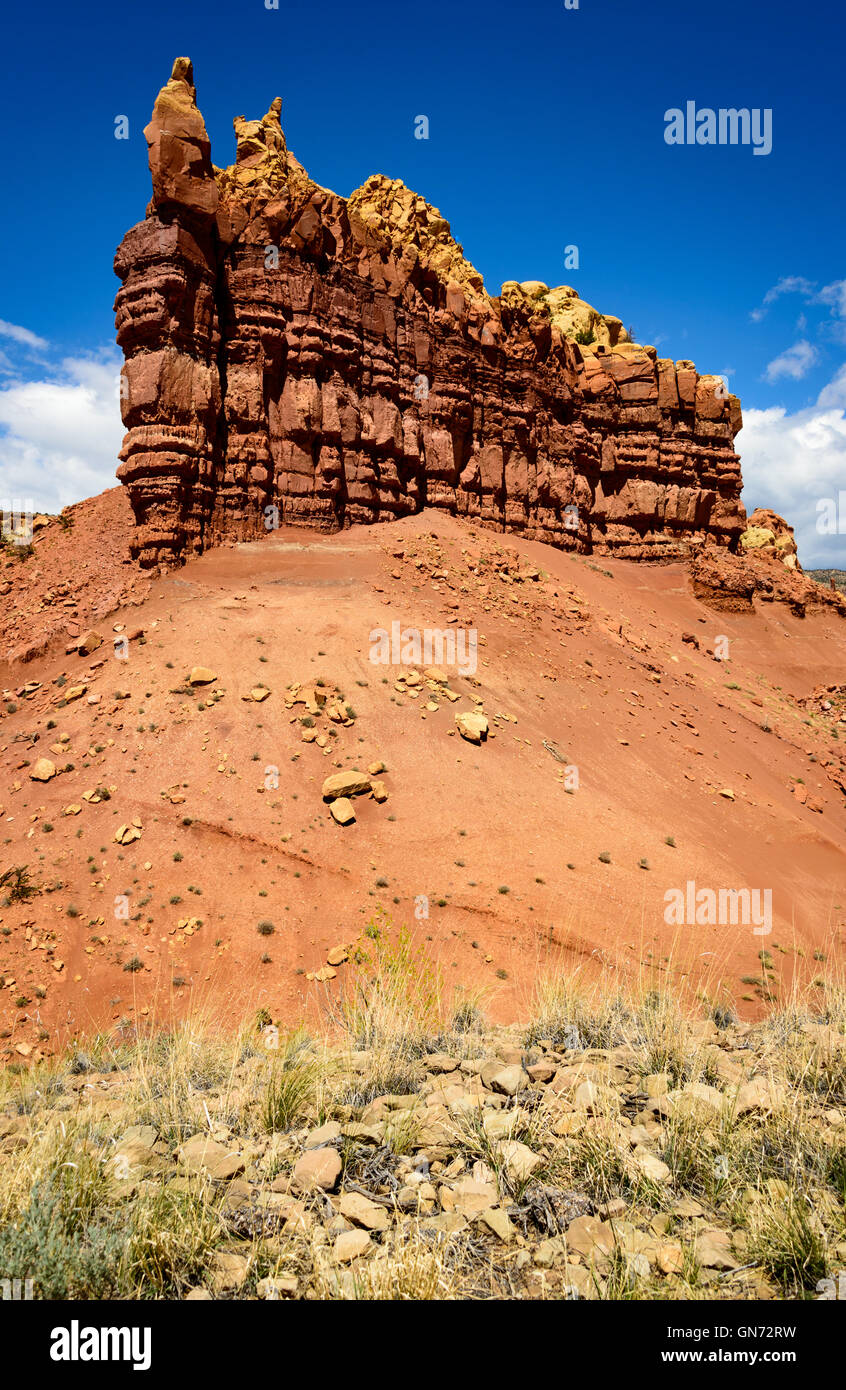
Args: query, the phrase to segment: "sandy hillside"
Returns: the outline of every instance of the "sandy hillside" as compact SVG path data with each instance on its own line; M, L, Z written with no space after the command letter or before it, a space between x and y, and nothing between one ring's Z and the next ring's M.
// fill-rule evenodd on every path
M687 567L593 562L433 513L329 536L284 528L260 542L219 549L152 581L121 562L131 518L120 489L72 509L73 525L39 531L32 557L0 567L4 609L0 629L0 872L23 868L36 894L0 906L0 1028L5 1055L47 1053L68 1034L202 1006L236 1016L259 1006L286 1020L308 1013L343 985L344 965L327 963L335 948L351 948L376 913L409 925L437 957L450 986L485 991L489 1015L507 1021L517 1015L539 970L556 961L583 962L586 972L645 973L734 1000L742 1017L758 1016L764 995L784 993L796 973L806 982L842 947L846 902L846 821L838 696L827 711L811 692L843 679L846 628L838 616L757 603L754 615L716 613L692 597ZM406 666L370 662L371 631L401 627L478 633L476 674L444 666L448 686ZM772 932L758 936L751 924L675 926L665 921L665 893L693 881L698 889L772 889ZM326 777L352 768L384 785L351 797L355 822L338 825L322 792ZM481 710L489 729L478 745L462 736L456 716Z

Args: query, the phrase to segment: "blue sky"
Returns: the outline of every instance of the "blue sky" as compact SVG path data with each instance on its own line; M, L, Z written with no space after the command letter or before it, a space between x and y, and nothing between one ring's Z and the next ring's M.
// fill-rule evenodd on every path
M176 55L189 54L216 164L234 158L233 116L259 117L279 94L288 144L316 180L345 195L376 170L402 179L439 207L493 294L507 278L571 284L598 309L618 315L662 355L693 359L701 370L725 373L743 403L746 426L740 437L748 506L771 504L796 526L804 564L846 564L846 537L816 533L816 502L846 488L846 277L841 95L845 16L834 0L804 8L778 0L700 6L608 0L538 3L337 4L291 4L254 0L67 6L50 1L7 13L2 92L6 196L0 235L5 272L0 283L0 497L31 497L52 508L110 485L121 435L115 386L112 256L125 230L143 217L150 192L143 127ZM664 112L691 101L698 107L771 109L773 152L757 157L750 146L669 146L664 139ZM414 118L429 116L429 140L414 139ZM565 268L565 246L579 247L579 270ZM115 118L128 117L130 139L114 139Z

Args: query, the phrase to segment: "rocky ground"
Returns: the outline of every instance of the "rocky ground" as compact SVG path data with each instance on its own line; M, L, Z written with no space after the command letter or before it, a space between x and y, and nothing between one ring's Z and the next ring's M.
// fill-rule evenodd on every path
M776 579L715 608L719 573L577 557L431 513L328 537L288 527L260 542L215 550L170 575L116 575L109 546L125 544L126 503L116 491L39 526L30 552L6 557L0 679L0 1047L0 1267L44 1297L523 1299L828 1298L845 1263L846 1041L842 978L846 690L839 606L806 602L807 580L757 553L745 564ZM772 888L773 929L760 934L751 922L667 924L664 895L687 885ZM393 626L474 637L443 665L414 649L398 662L390 651Z
M34 1297L152 1297L202 1299L734 1299L829 1298L846 1263L844 1136L846 1132L846 1008L834 990L823 1018L797 1001L752 1027L722 1009L690 1022L667 995L622 996L609 983L591 996L577 977L550 976L540 983L528 1026L491 1029L475 1006L445 1007L438 971L400 934L375 921L327 1044L300 1030L286 1033L265 1014L228 1041L193 1021L167 1034L111 1035L30 1070L6 1071L0 1096L0 1269L33 1282Z
M0 664L7 660L14 666L25 665L52 648L63 650L83 635L83 628L121 606L141 602L149 593L150 583L129 558L129 542L136 528L128 501L121 488L116 488L67 508L60 517L35 517L30 545L21 545L10 539L0 552Z

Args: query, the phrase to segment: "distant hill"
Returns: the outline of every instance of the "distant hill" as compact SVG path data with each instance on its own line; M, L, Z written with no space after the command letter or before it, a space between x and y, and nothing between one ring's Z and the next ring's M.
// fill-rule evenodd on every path
M838 569L817 569L804 571L809 576L828 588L830 579L833 579L836 587L840 592L846 593L846 570Z

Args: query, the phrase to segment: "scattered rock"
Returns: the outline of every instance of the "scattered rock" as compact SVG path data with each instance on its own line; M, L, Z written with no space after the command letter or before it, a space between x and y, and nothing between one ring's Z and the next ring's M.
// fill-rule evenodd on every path
M323 800L330 801L336 798L348 798L355 795L371 792L371 780L369 776L355 771L348 771L330 775L323 783L322 794Z
M92 629L84 636L78 644L78 650L80 654L85 655L91 654L100 647L103 641L102 635L97 631Z
M479 1219L505 1244L512 1244L517 1234L517 1229L511 1221L506 1212L496 1206L481 1211Z
M345 797L341 797L331 802L329 809L334 820L341 825L347 825L355 822L356 818L354 809L350 800Z
M337 1237L333 1249L333 1256L336 1262L340 1264L349 1263L365 1254L374 1246L369 1234L364 1230L350 1230L343 1233Z
M764 1076L758 1076L740 1086L737 1092L734 1109L737 1117L752 1112L766 1113L783 1108L787 1101L787 1092L784 1086Z
M288 1297L295 1297L299 1289L299 1282L296 1276L277 1276L268 1276L259 1281L256 1288L259 1298L270 1301L277 1300Z
M659 1270L666 1275L681 1274L684 1268L684 1252L682 1246L675 1242L667 1242L658 1247L656 1262Z
M590 1261L598 1256L608 1256L615 1247L615 1236L612 1226L589 1216L576 1217L568 1226L566 1233L566 1250L579 1255Z
M672 1176L671 1171L667 1164L646 1149L637 1148L633 1151L632 1158L641 1173L650 1180L659 1183L665 1183L670 1181Z
M732 1251L731 1237L729 1232L716 1228L708 1228L696 1235L694 1246L694 1252L697 1262L704 1268L722 1270L736 1269L739 1264Z
M29 775L31 780L41 782L47 782L56 776L57 772L55 764L47 758L41 757L36 762L31 769Z
M439 1191L439 1198L444 1212L456 1211L467 1217L480 1214L499 1200L495 1184L470 1178L463 1178L450 1186L442 1186Z
M487 1075L482 1074L486 1084L494 1091L504 1095L513 1096L529 1084L529 1079L521 1064L517 1064L498 1069Z
M341 1196L339 1209L341 1215L355 1226L371 1231L380 1231L387 1230L391 1224L389 1214L386 1208L371 1201L363 1195L353 1192L346 1192Z
M509 1176L515 1181L520 1182L527 1181L535 1170L543 1163L543 1159L523 1143L512 1139L498 1141L495 1146L497 1154Z
M488 737L488 722L486 716L473 712L464 712L455 715L455 722L461 737L476 744L481 744Z
M121 845L128 845L141 838L142 828L138 823L134 822L129 824L123 824L115 831L114 840Z
M217 1294L229 1293L241 1288L246 1282L250 1266L249 1258L237 1253L225 1251L214 1251L210 1258L210 1272L213 1291Z
M328 1147L321 1147L308 1150L297 1160L293 1170L293 1183L298 1190L307 1191L317 1188L327 1191L334 1189L340 1175L342 1167L341 1158L336 1149Z
M209 1177L217 1180L228 1181L244 1171L245 1161L241 1155L204 1134L198 1134L184 1142L177 1152L181 1163L191 1171L205 1174Z

